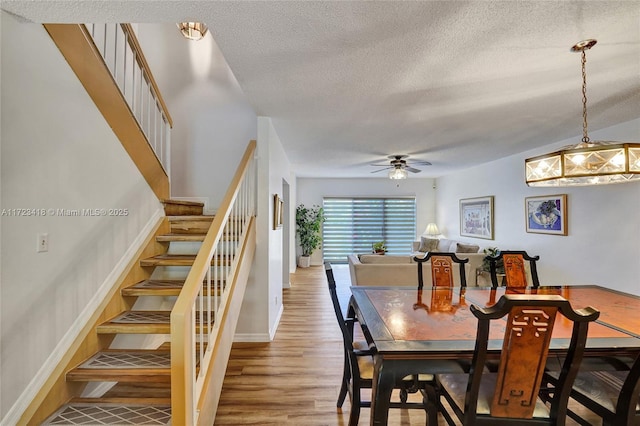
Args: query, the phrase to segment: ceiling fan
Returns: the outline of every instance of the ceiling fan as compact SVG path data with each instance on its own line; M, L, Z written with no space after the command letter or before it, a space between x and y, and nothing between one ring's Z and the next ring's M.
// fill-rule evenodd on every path
M403 179L407 178L408 174L407 172L417 173L421 172L421 170L411 166L418 165L428 166L432 164L428 161L416 160L407 160L410 155L391 155L387 157L391 160L386 164L371 164L375 167L385 167L381 169L372 171L371 173L375 173L386 170L390 170L389 175L389 179Z

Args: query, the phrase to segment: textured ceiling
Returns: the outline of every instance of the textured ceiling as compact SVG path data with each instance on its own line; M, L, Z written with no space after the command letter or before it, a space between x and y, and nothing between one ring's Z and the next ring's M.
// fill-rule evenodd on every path
M393 154L411 154L412 158L433 162L415 177L436 176L573 137L577 143L582 135L580 55L568 50L581 39L596 38L599 42L587 55L589 131L640 118L640 1L470 1L378 2L160 1L2 1L2 8L34 22L112 22L165 23L196 19L207 23L248 100L258 115L270 116L298 176L319 177L380 176L370 164ZM631 135L629 141L640 141L640 134Z

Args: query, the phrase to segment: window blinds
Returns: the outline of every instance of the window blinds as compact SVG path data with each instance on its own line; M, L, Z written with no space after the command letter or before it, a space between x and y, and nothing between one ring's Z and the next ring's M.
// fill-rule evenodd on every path
M324 261L335 263L346 263L348 254L359 253L372 253L372 243L384 240L388 254L409 254L412 250L412 244L416 235L416 205L414 196L409 198L324 198L323 205L326 220L323 225L323 251Z

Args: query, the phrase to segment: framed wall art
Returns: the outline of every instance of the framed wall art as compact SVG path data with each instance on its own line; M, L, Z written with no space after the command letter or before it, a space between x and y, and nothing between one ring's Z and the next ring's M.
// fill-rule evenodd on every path
M273 230L277 230L283 226L283 209L284 205L283 201L278 194L274 194L273 199Z
M494 214L493 210L494 200L493 196L464 199L460 199L460 235L477 238L490 239L494 239Z
M529 197L525 197L526 232L531 233L538 233L567 236L567 194L560 194L558 195L552 195Z

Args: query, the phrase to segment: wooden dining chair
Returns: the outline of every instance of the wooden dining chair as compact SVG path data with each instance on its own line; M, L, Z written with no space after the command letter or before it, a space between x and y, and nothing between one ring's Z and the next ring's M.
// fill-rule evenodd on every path
M454 287L454 282L453 265L457 264L459 268L460 286L467 287L465 266L469 261L469 259L461 259L457 257L455 253L443 252L429 252L423 257L415 256L413 260L417 263L418 273L418 289L422 290L424 285L423 270L423 263L431 260L431 274L433 287Z
M482 309L473 305L469 308L478 319L475 349L469 374L440 374L436 376L439 392L451 408L453 416L440 400L438 407L448 424L455 424L453 415L464 425L564 425L570 390L576 376L583 353L589 323L598 318L599 312L590 307L575 311L567 300L557 295L502 295L495 305ZM557 312L574 323L569 348L557 382L557 387L548 407L538 396ZM485 369L489 346L490 328L492 321L505 328L498 371L494 374Z
M338 298L335 280L332 267L329 262L325 262L325 269L330 294L334 310L342 336L344 351L343 377L336 407L341 408L348 393L351 405L349 420L349 426L357 426L362 407L371 407L371 400L362 400L361 389L372 389L373 381L374 362L373 357L376 351L375 346L353 340L355 319L345 318ZM390 408L411 408L424 409L427 413L427 420L429 425L437 424L437 410L435 392L432 386L435 384L435 377L429 373L412 376L408 376L398 383L397 388L406 395L407 388L418 387L430 396L422 402L391 402Z
M640 426L640 352L629 369L613 369L599 370L581 369L578 373L572 388L570 396L574 400L602 418L603 426ZM554 390L557 386L559 371L546 371L545 380L552 385ZM573 410L568 410L568 415L582 425L590 425L590 423Z
M529 261L532 286L535 288L540 287L536 263L539 259L539 256L532 257L524 251L502 251L496 256L487 256L489 261L492 286L495 288L499 286L497 270L498 263L502 260L505 272L504 280L507 287L515 288L528 287L527 274L525 266L525 261Z

